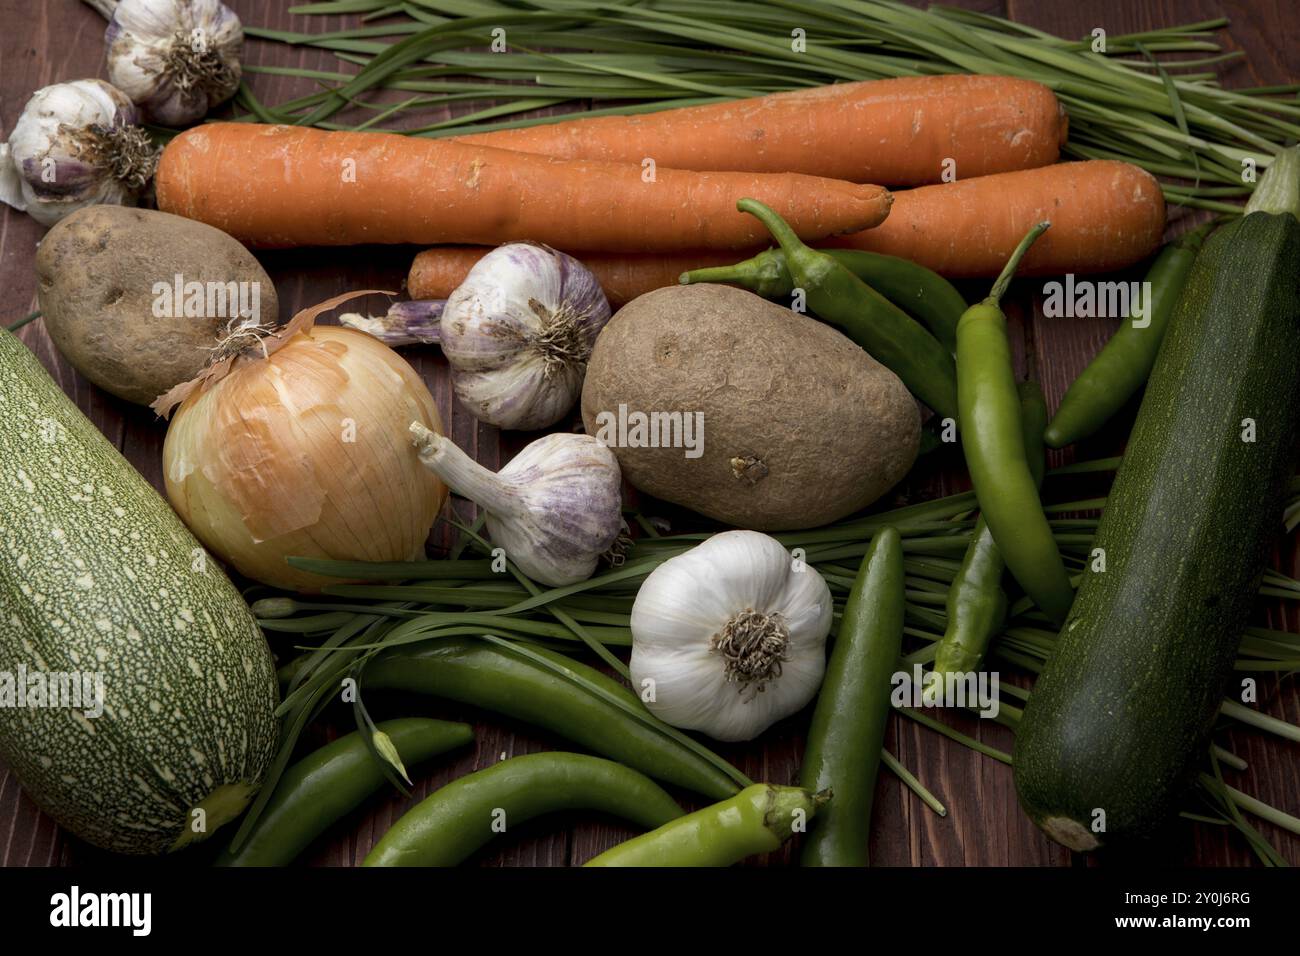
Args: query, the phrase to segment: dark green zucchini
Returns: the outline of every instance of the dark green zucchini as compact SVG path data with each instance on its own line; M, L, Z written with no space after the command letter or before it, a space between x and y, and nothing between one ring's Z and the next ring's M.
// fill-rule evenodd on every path
M1025 811L1050 837L1077 851L1153 833L1172 817L1205 751L1206 737L1219 707L1270 544L1279 529L1280 499L1294 466L1300 398L1300 224L1292 214L1251 211L1215 232L1206 242L1177 305L1093 545L1104 550L1106 571L1087 573L1054 652L1034 687L1017 732L1014 760L1016 786ZM1300 189L1300 157L1292 151L1269 174L1289 172Z

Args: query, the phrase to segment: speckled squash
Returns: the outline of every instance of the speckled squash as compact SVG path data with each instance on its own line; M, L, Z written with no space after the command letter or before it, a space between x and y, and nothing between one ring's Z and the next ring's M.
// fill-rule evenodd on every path
M236 589L161 498L68 399L26 348L12 335L0 329L0 754L29 794L67 830L100 847L124 853L158 854L204 838L240 813L260 785L277 745L277 689L271 656L257 625ZM90 699L73 697L81 706L36 706L38 688L55 686L56 674L89 675ZM95 673L102 675L102 714L95 714Z

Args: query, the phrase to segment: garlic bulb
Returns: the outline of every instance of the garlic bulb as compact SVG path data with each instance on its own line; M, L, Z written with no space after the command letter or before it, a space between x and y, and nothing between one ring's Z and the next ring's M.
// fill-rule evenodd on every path
M646 578L636 597L631 616L633 643L629 669L634 687L651 711L672 726L701 731L721 741L746 741L805 706L815 695L825 671L825 640L832 622L832 597L820 573L793 557L775 538L749 530L718 533L690 551L665 561Z
M6 144L0 146L0 200L49 226L78 209L95 204L134 205L153 174L159 152L146 131L137 125L138 111L122 92L103 80L89 79L51 85L36 91L28 101Z
M258 346L236 359L224 377L197 385L176 412L162 450L166 493L174 508L203 544L248 577L284 589L314 591L333 580L288 566L286 556L372 561L412 560L423 556L423 544L447 494L444 485L425 468L400 434L413 418L432 429L441 429L438 411L420 376L398 354L367 335L347 329L311 325L288 334L265 359Z
M211 108L232 97L240 84L243 31L239 18L219 0L87 0L110 19L105 33L108 77L154 122L169 126L186 126L203 118Z
M511 243L491 251L478 262L448 300L440 320L441 347L452 368L452 381L456 394L477 418L506 429L533 430L553 425L571 410L581 390L587 361L596 337L610 317L610 306L594 275L575 259L541 244Z
M621 515L621 474L612 451L591 436L568 433L550 434L529 444L496 474L474 461L448 439L413 421L409 428L423 464L439 475L453 491L474 501L486 510L486 526L493 545L502 548L508 561L513 561L529 578L554 587L580 582L591 576L600 557L613 546L624 526Z

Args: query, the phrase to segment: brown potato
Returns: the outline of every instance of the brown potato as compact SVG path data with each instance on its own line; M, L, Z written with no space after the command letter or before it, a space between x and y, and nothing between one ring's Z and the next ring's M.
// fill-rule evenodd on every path
M806 529L839 519L873 502L905 475L917 456L920 430L919 406L899 379L855 344L830 327L746 292L725 286L705 284L659 289L624 305L599 335L587 369L581 407L586 430L612 446L627 479L642 491L735 526L757 530Z
M147 405L168 389L199 374L240 305L255 306L260 323L273 326L279 317L275 287L255 258L237 241L214 227L162 212L100 204L82 209L57 223L42 240L37 252L38 297L47 331L61 353L90 381L125 400ZM182 296L175 296L176 276L181 276Z

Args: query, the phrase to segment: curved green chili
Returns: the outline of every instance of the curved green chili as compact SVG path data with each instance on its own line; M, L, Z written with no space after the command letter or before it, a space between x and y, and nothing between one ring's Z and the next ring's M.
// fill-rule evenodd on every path
M932 673L936 677L974 672L979 668L990 642L1001 631L1007 615L1008 601L1001 582L1006 565L982 515L977 521L960 567L949 588L946 603L946 630L937 647ZM1040 487L1046 467L1042 435L1048 413L1042 391L1037 382L1027 381L1017 385L1023 436L1027 459L1036 487ZM932 703L940 698L943 685L928 678L924 693L926 701Z
M957 384L953 357L925 328L858 278L834 257L805 245L774 211L754 199L741 199L736 208L753 215L764 224L783 251L791 275L806 295L806 304L817 317L836 327L899 377L906 387L941 417L957 419Z
M957 358L962 446L981 512L1010 571L1027 594L1058 626L1063 623L1075 595L1040 501L1026 455L1020 409L1004 315L998 304L1024 252L1050 224L1042 222L1026 235L1000 275L987 299L965 311L958 325Z
M586 867L726 867L752 855L776 850L792 833L803 829L826 800L825 796L812 794L801 788L756 784L728 799L672 821L651 832L618 845L588 861Z
M1185 284L1196 256L1212 224L1203 227L1180 237L1166 246L1157 257L1145 277L1150 289L1147 305L1148 324L1138 327L1129 315L1104 347L1070 385L1046 430L1045 439L1049 447L1060 448L1094 434L1136 393L1150 375L1171 314Z
M432 641L394 648L377 655L362 672L364 690L393 689L434 695L511 716L553 732L584 747L650 775L717 800L738 791L738 784L719 768L608 701L581 689L575 683L518 653L475 638L445 637ZM609 694L621 697L639 709L645 706L623 685L579 661L538 647L530 647L527 652L559 663Z
M897 667L903 631L905 594L903 556L899 532L892 527L879 530L864 558L846 602L839 629L813 715L800 776L801 786L812 792L831 791L832 802L818 817L801 852L802 866L867 866L868 840L874 791L890 704L891 678Z
M213 865L235 867L288 865L330 826L349 813L385 784L385 775L358 732L352 732L322 747L285 770L253 829L236 853L226 848ZM387 736L407 768L474 740L473 729L467 724L420 718L383 721L376 726Z
M825 249L820 251L832 257L895 305L921 322L949 352L955 351L956 324L968 305L955 287L946 279L922 265L900 257L854 249ZM734 284L767 298L777 299L789 296L796 286L781 248L773 248L733 265L698 269L682 273L681 284L712 282Z
M573 753L547 752L508 759L460 778L438 790L401 817L378 842L364 860L362 866L456 866L495 837L536 816L567 809L587 809L613 814L646 828L655 828L681 816L683 811L665 791L644 775L612 761Z

